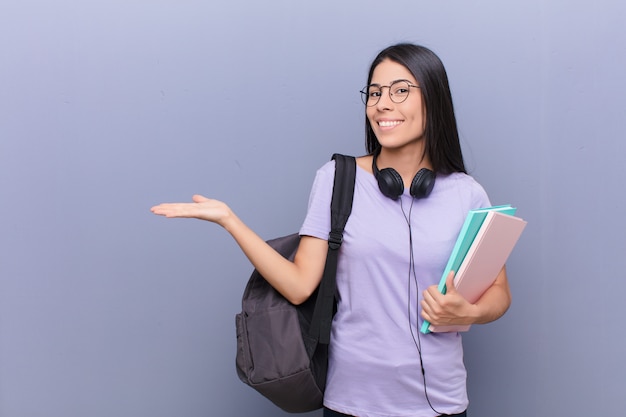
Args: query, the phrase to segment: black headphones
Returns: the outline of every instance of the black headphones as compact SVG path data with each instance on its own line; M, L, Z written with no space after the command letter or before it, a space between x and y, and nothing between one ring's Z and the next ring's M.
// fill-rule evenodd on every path
M377 167L376 162L379 152L376 152L373 157L373 172L378 184L380 190L385 196L394 200L398 199L404 191L404 183L399 173L394 168L385 168L379 171ZM434 172L426 168L421 168L416 174L411 182L410 191L411 196L418 199L427 197L433 189L435 182L435 176Z

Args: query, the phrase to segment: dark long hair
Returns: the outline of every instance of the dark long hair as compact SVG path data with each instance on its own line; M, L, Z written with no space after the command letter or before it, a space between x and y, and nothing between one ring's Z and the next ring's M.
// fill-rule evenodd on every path
M418 45L404 43L391 46L381 51L371 64L368 76L367 85L371 83L373 73L378 64L387 59L402 65L410 71L419 85L426 111L425 132L424 130L425 151L435 173L449 174L453 172L466 172L463 159L448 78L443 64L436 54L427 48ZM368 153L373 154L380 151L381 146L373 131L369 121L366 116L365 120L366 128L366 149Z

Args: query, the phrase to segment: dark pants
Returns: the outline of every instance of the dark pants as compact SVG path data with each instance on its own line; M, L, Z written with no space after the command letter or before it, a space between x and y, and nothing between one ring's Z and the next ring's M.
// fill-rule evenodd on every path
M324 408L324 410L323 417L354 417L348 415L337 412L327 408ZM466 412L463 412L463 413L451 415L443 415L441 416L458 417L466 417Z

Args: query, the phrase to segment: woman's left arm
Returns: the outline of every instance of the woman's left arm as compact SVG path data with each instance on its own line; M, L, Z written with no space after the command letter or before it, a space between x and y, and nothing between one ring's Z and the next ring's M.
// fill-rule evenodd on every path
M422 302L422 317L434 325L453 325L482 324L494 321L501 317L508 309L511 303L511 295L505 267L503 267L492 286L486 291L476 303L472 304L467 301L457 292L453 282L454 275L452 271L447 278L446 285L447 289L445 295L440 293L436 284L425 290Z

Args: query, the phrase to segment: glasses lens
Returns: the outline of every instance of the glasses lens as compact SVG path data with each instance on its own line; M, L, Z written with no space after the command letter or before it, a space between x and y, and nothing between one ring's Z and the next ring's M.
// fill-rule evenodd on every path
M396 103L400 103L404 102L407 98L409 94L410 87L408 81L397 81L390 85L390 93L392 101Z
M381 94L381 86L371 85L364 88L361 92L361 96L363 101L365 105L369 106L373 106L379 101Z

